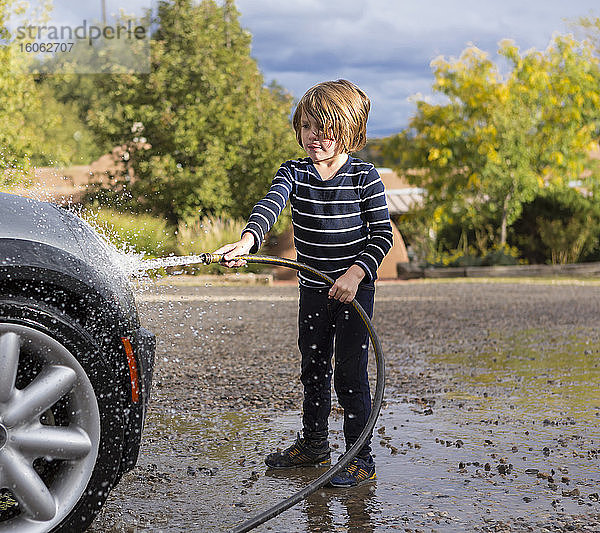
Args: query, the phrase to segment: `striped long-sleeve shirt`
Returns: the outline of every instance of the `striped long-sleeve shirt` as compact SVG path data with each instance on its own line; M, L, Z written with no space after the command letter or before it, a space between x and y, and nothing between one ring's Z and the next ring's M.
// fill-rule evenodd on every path
M279 169L266 196L256 204L242 233L250 232L254 235L255 245L251 251L255 253L261 245L266 235L289 200L291 204L295 246L298 260L336 279L355 263L367 273L363 282L369 283L376 279L376 271L392 245L392 230L382 180L373 165L349 156L347 161L332 178L323 181L310 158L287 161ZM315 277L300 271L299 278L302 285L310 287L322 287L327 284Z

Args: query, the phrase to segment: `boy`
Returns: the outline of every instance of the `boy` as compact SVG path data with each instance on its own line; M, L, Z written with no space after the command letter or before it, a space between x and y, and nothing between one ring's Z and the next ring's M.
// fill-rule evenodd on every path
M289 199L291 203L295 245L298 260L332 277L336 283L330 288L321 280L303 272L299 273L299 329L298 344L302 356L301 381L304 387L303 416L303 436L283 452L269 454L264 462L271 468L329 465L328 421L331 405L332 356L335 352L335 389L344 413L344 433L347 449L357 440L372 409L367 370L369 332L350 303L355 297L367 314L372 317L376 271L392 244L392 233L383 184L373 165L348 156L364 147L370 102L365 93L349 81L339 80L316 84L302 97L292 118L298 142L309 157L282 163L266 196L256 204L239 241L222 247L215 253L224 254L225 265L231 267L243 266L244 262L235 257L256 252ZM331 485L342 487L353 486L375 477L375 468L369 440L345 470L331 480Z

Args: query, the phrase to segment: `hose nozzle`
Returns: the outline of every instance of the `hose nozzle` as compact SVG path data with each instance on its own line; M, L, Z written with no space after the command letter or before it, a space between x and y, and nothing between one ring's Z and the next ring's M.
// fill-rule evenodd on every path
M209 265L215 263L221 263L223 259L223 254L202 253L200 256L202 264Z

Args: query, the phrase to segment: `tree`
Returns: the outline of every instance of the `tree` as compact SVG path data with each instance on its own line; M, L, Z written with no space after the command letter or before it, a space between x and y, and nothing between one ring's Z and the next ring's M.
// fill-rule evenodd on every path
M278 164L296 154L298 150L289 122L292 98L276 85L265 87L263 78L255 62L250 56L251 35L240 27L233 2L227 0L222 7L212 0L204 0L198 4L189 0L172 0L159 2L157 29L152 37L151 74L132 74L97 77L92 93L87 93L87 120L103 142L125 146L126 171L114 185L130 196L130 204L167 217L174 224L208 215L247 216L252 206L266 191Z
M384 148L387 159L401 172L407 169L423 169L406 175L411 182L427 190L425 211L437 225L460 219L467 235L469 229L476 233L475 243L482 254L489 245L505 246L507 238L507 229L519 216L523 203L533 200L546 184L565 184L580 178L585 168L591 166L589 152L597 143L600 132L600 69L589 44L576 41L571 36L557 36L545 52L531 51L521 54L513 41L502 41L498 52L508 65L508 72L503 76L500 67L478 48L467 48L457 60L437 59L433 64L435 80L433 90L444 97L444 103L434 104L421 100L407 130L389 140Z
M85 125L79 121L71 103L65 104L58 102L48 87L40 85L36 76L29 73L34 60L26 53L22 51L8 29L8 17L23 17L30 23L43 18L49 8L43 4L40 12L31 17L31 13L25 13L23 6L10 0L0 0L0 49L0 150L0 186L10 186L28 179L29 170L34 165L66 164L80 161L81 157L96 155L93 151L93 142Z
M15 54L10 45L10 33L8 29L8 20L14 8L12 0L0 0L0 122L1 126L0 131L0 185L5 185L13 183L23 177L31 165L30 156L35 147L35 133L26 119L27 113L35 110L39 103L36 97L36 89L35 84L31 78L19 74L19 67L18 63L24 60L23 56Z
M572 27L577 34L583 34L584 38L588 39L591 44L594 48L597 56L600 56L600 17L593 18L591 17L581 17L571 24Z

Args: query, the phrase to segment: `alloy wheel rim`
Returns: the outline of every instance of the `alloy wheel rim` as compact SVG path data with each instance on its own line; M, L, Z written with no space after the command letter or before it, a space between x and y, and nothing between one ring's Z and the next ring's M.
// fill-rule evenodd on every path
M41 331L23 325L0 323L0 494L15 501L14 508L0 513L0 532L40 533L50 529L62 521L79 500L91 477L96 463L100 433L100 417L93 387L85 371L76 358L65 346Z

